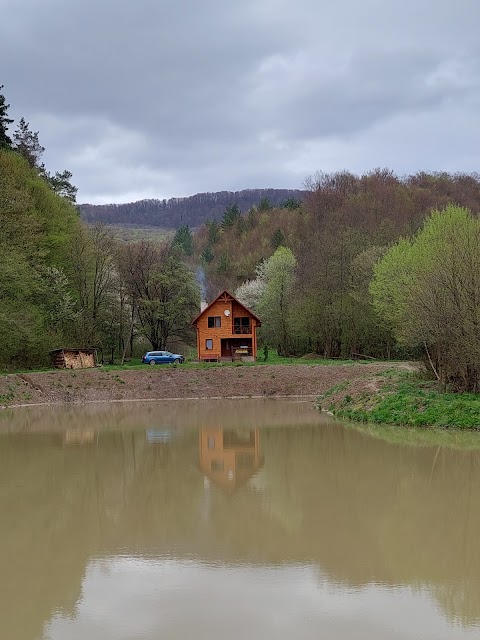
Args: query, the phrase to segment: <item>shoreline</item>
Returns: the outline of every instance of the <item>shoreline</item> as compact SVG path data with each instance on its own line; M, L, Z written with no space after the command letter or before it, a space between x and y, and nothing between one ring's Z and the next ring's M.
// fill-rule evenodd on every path
M102 402L145 402L149 401L226 398L305 397L314 399L335 385L349 384L351 388L363 388L365 381L378 374L394 368L404 368L406 364L376 363L377 364L307 365L303 364L221 367L198 369L166 366L153 368L108 370L102 369L63 370L0 375L0 405L4 408L18 408L27 406L68 405Z
M441 393L438 389L436 381L428 380L413 372L390 369L372 376L369 380L365 380L363 387L352 388L348 381L332 387L317 398L317 408L330 411L335 417L361 424L370 424L376 426L434 428L480 431L480 394L464 393Z
M207 369L175 367L168 366L142 369L108 369L58 370L6 375L0 376L0 409L19 409L29 407L60 406L76 406L107 403L145 403L167 401L195 401L221 399L248 399L275 398L311 400L317 408L338 418L355 422L400 426L436 427L480 430L480 394L444 394L438 392L434 382L422 378L412 363L389 363L361 364L275 364L258 366L212 367Z
M109 399L72 401L68 403L60 401L54 401L39 403L29 403L4 405L0 407L1 410L33 407L76 406L83 406L93 404L134 403L144 402L145 403L157 403L162 400L159 398L125 398L123 399ZM171 402L188 401L221 400L226 400L269 399L290 399L309 400L316 401L318 396L316 394L300 395L282 395L281 394L268 396L258 395L210 396L174 397L165 398L165 401ZM332 412L321 409L321 411L329 415L334 416Z

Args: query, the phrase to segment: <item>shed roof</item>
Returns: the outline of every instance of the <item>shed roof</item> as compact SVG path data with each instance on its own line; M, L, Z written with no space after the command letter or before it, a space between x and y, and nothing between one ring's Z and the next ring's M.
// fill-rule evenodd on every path
M64 348L59 348L49 351L49 355L50 354L58 353L63 351L68 352L73 352L80 353L78 352L87 353L93 353L97 350L94 348L70 348L62 347Z
M195 325L201 316L208 312L208 311L214 304L216 302L225 294L227 294L234 301L244 309L254 318L257 320L259 326L261 325L261 321L255 313L254 313L247 307L236 298L227 290L222 290L217 296L209 305L198 314L192 322L192 325Z

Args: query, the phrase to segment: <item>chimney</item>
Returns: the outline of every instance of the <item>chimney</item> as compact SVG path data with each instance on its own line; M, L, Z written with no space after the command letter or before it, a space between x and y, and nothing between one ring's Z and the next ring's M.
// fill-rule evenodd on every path
M208 305L206 300L202 300L200 304L200 312L203 312L205 310Z

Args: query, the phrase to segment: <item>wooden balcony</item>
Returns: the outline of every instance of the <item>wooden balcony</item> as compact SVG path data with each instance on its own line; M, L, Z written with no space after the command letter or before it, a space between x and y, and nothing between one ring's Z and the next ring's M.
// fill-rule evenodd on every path
M251 335L252 333L252 326L250 323L247 327L247 325L238 325L233 324L232 327L232 334L239 335Z

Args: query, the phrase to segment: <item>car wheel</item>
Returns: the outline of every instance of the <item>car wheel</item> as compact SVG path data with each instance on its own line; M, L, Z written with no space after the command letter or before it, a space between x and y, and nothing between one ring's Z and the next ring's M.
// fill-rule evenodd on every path
M155 362L156 361L152 359L152 360L148 363L152 366L156 364Z
M173 364L180 364L181 362L182 361L178 358L176 358L173 362Z

